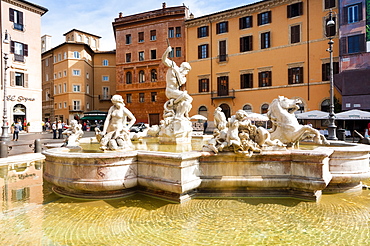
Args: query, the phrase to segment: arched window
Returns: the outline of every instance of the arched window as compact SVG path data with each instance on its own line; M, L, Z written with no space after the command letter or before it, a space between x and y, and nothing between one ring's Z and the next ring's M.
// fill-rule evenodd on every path
M103 66L108 66L109 64L108 60L106 59L104 59L103 62Z
M328 112L329 112L330 106L330 101L331 100L328 99L324 100L321 104L321 111Z
M252 108L251 105L247 104L243 106L243 110L247 112L252 112Z
M83 36L79 35L77 37L77 42L82 42L82 37Z
M126 84L132 84L132 73L130 72L126 72Z
M261 107L261 114L264 114L268 112L269 105L267 104L263 104Z
M152 69L151 72L151 82L156 82L157 80L157 73L156 69Z
M227 104L222 104L219 106L222 110L222 111L225 115L227 119L231 117L231 110L229 105Z
M139 83L141 83L145 82L145 74L143 70L140 70L139 73Z
M208 113L207 107L204 106L200 106L198 109L198 114L206 117L209 115L207 115Z

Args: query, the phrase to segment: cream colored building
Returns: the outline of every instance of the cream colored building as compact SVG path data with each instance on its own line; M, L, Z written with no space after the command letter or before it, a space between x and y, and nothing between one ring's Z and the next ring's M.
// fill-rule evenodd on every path
M41 97L42 93L41 78L41 44L40 40L41 32L41 16L49 10L43 7L24 0L2 0L0 5L1 9L1 24L0 28L2 41L6 38L5 32L10 43L1 42L1 52L2 56L1 71L1 91L0 102L1 112L3 112L4 78L4 53L8 54L6 74L5 78L6 82L6 100L7 118L9 125L18 119L29 124L28 131L33 132L42 132L42 127L41 123L42 119L41 108L42 102ZM2 117L4 113L0 113Z

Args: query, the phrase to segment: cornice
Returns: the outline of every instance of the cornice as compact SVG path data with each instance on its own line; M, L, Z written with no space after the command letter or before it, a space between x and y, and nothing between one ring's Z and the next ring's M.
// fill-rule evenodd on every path
M25 2L18 1L14 0L0 0L2 1L10 4L27 10L31 12L33 12L40 15L40 16L47 12L47 9L43 8L40 5L39 8L35 6L30 5Z
M269 10L274 7L282 5L291 4L296 2L300 2L303 0L272 0L270 1L263 1L231 9L220 12L193 19L188 19L185 24L186 27L201 26L207 24L211 22L218 22L226 20L231 18L244 16L262 12Z

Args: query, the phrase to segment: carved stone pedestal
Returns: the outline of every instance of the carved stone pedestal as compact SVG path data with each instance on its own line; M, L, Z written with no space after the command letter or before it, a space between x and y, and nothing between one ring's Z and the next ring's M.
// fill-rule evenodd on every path
M192 126L191 122L187 119L186 118L182 118L180 119L174 119L166 124L161 125L161 128L159 134L159 143L162 144L190 144L191 142L192 130Z

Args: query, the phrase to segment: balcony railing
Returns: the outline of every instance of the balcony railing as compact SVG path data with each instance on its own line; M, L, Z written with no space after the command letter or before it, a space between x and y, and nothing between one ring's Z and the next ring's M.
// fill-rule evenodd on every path
M107 101L111 100L112 96L113 95L100 95L98 96L100 101Z
M83 112L84 110L82 106L71 106L70 104L69 109L69 111L72 112Z
M211 94L211 99L215 99L228 98L233 98L231 99L235 98L235 91L236 90L232 89L228 91L212 91Z
M24 56L22 55L14 54L14 60L20 62L24 62Z

